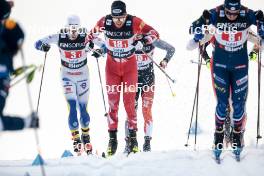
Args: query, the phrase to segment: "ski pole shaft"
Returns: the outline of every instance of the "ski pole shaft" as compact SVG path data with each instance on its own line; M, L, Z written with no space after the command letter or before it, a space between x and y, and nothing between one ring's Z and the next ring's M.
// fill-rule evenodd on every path
M261 66L262 68L261 57L262 52L261 50L262 46L261 45L262 43L260 39L259 41L259 45L260 47L258 57L258 106L257 121L257 135L256 139L257 137L256 145L258 148L258 142L260 138L261 140L262 136L260 134L260 105L261 89Z
M199 104L199 86L200 78L201 70L202 58L200 53L199 51L199 56L200 60L199 58L198 71L196 91L197 92L196 105L196 112L195 127L195 139L194 150L196 150L197 138L197 130L198 120Z
M27 87L27 92L29 104L31 112L33 112L33 108L34 110L33 106L31 93L29 85L27 83L26 89ZM23 67L24 73L26 72L26 64L23 50L21 48L21 55Z
M98 73L100 82L102 97L104 106L105 114L104 116L107 116L108 114L106 109L106 105L105 100L103 88L101 75L99 63L98 58L96 58L97 63Z
M28 99L30 106L30 107L32 114L34 113L33 106L32 98L29 86L27 83L27 89ZM40 156L41 152L39 143L39 137L38 132L36 128L34 128L34 132L36 144L37 146L38 153ZM23 50L21 48L20 52L21 50L21 55L22 61L24 68L26 68L26 64ZM41 169L42 176L46 176L45 170L43 165L42 164L40 165ZM37 110L37 114L38 116L38 112Z
M168 78L166 76L166 80L169 86L172 96L173 97L177 96L176 95L174 91L173 90Z
M145 52L143 51L144 54L148 56L148 58L153 62L151 63L155 63L153 64L158 67L161 72L173 83L176 83L176 80L171 78L162 67L157 64L154 60L152 56L151 56Z
M44 60L43 69L41 77L41 81L40 84L38 97L37 106L37 115L39 111L39 106L41 94L42 88L43 80L45 69L46 60L47 56L47 52L45 52Z
M197 94L197 89L196 87L195 94L193 104L192 110L190 123L188 132L187 141L185 145L187 148L189 144L188 145L189 142L190 132L192 124L193 116L196 102Z

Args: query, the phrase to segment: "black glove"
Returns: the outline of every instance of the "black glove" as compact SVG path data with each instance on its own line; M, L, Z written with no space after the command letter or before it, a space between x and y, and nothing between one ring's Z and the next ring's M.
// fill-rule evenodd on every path
M255 12L256 19L260 21L264 21L264 16L262 11L260 10L259 10Z
M167 58L164 58L160 63L160 65L159 63L160 67L162 67L164 70L166 68L169 61Z
M41 47L41 50L45 51L43 52L48 52L50 48L50 45L45 43L43 43Z
M88 44L89 48L92 49L94 48L94 44L91 40Z
M96 57L94 58L100 58L98 57L102 56L103 52L102 49L97 49L93 52L92 56Z

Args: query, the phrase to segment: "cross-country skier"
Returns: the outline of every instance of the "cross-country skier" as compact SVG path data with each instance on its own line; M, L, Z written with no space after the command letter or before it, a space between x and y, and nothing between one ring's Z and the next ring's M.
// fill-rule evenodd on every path
M214 87L217 98L217 103L215 116L216 118L215 123L216 127L214 137L214 153L217 160L218 160L222 151L223 145L224 131L223 126L226 116L226 109L228 105L228 100L230 93L229 89L231 86L232 106L234 110L233 115L233 121L234 127L232 133L232 140L233 152L238 159L242 150L242 140L243 122L246 116L245 103L246 103L248 88L248 57L247 48L248 30L251 25L257 25L258 29L258 33L263 40L264 36L264 19L263 14L260 10L255 12L241 5L240 0L225 0L224 4L204 13L199 19L192 23L192 27L197 33L202 26L208 24L212 24L217 29L215 35L215 48L213 54L213 63L212 63ZM205 36L201 33L194 36L197 43Z
M5 115L3 112L6 104L6 100L8 96L9 92L10 84L10 75L14 74L13 61L14 57L20 49L22 45L24 38L24 33L19 24L12 19L8 19L13 3L0 0L0 17L1 21L0 26L0 131L5 130L21 130L28 127L33 128L37 128L39 124L38 123L38 118L34 112L27 118L21 118L23 117Z
M83 143L85 152L86 151L89 155L92 151L92 146L90 142L89 128L90 118L89 114L87 111L87 106L90 88L89 77L89 72L87 64L87 46L93 47L93 42L86 45L86 41L85 43L87 33L86 29L80 26L80 18L76 15L70 15L67 19L67 24L65 28L61 29L59 34L50 35L42 39L38 40L35 44L36 49L46 52L48 52L50 48L50 44L55 44L59 47L61 63L61 77L62 85L64 92L66 98L69 106L69 112L68 123L73 139L73 144L74 150L79 156L81 153L81 143ZM79 132L79 121L77 115L77 107L79 107L80 115L81 133L82 131L81 138Z
M108 123L108 129L110 138L107 151L108 156L116 153L118 143L117 139L118 119L118 111L121 88L123 86L123 99L125 108L127 115L129 134L129 144L131 152L138 152L138 144L136 136L137 128L137 117L135 109L135 102L137 78L138 78L137 71L137 65L135 53L135 48L133 45L137 34L144 34L148 35L148 43L151 43L159 37L158 33L150 26L145 23L138 17L127 14L126 9L126 4L121 1L114 1L111 6L111 14L107 15L99 20L89 36L88 40L92 40L96 38L100 32L104 31L107 54L106 69L106 80L108 99L109 106ZM97 53L92 54L96 57L101 56Z
M214 48L215 44L215 39L214 35L210 34L209 31L207 31L202 41L200 47L199 44L192 39L188 42L187 48L188 50L192 50L198 47L199 47L201 55L204 60L206 64L207 68L211 68L211 63L213 63L213 58L209 56L208 51L207 53L207 48L211 43ZM226 145L228 145L231 141L231 131L233 130L229 129L234 125L230 123L232 122L231 121L233 112L233 110L232 106L229 106L232 104L231 95L232 92L230 92L229 103L226 110L227 112L227 116L225 120L224 129L224 137ZM256 61L259 50L259 42L261 39L255 32L250 29L249 28L248 35L248 41L254 44L254 48L252 50L249 55L249 60L252 61ZM243 122L243 127L245 127L246 122L246 118ZM245 130L246 129L243 129L243 133ZM264 46L262 46L262 50L264 47ZM212 68L211 71L212 73Z
M138 107L138 102L140 95L142 99L142 111L144 119L144 134L145 134L144 138L143 151L147 152L151 151L151 146L150 142L152 138L153 121L152 116L152 106L154 97L155 87L155 77L153 63L149 57L153 57L155 47L167 51L165 58L160 62L160 66L164 69L166 68L168 63L173 56L175 52L175 48L163 40L159 39L155 41L151 44L146 44L146 39L144 38L149 36L141 35L137 38L141 38L139 40L142 44L143 48L139 49L135 51L137 60L138 72L138 84L137 89L135 107L137 111ZM125 137L126 143L125 152L129 153L128 141L128 137L127 122L126 125L126 139Z

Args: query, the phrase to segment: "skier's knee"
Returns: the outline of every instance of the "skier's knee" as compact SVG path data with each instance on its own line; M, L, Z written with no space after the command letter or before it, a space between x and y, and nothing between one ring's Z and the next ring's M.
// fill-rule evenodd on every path
M245 117L245 104L242 102L238 103L233 103L234 114L233 112L233 114L234 126L238 126L238 127L242 126L242 123Z
M215 118L216 116L216 126L221 126L223 125L227 115L227 110L226 112L228 105L228 103L223 102L219 101L221 102L218 102L216 109Z

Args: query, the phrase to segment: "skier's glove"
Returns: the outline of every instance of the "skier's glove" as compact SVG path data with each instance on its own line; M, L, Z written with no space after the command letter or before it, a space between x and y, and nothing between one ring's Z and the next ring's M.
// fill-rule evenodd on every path
M93 52L92 56L96 57L94 58L100 58L98 57L102 56L103 52L102 49L97 49L94 51Z
M93 51L92 50L94 47L94 43L90 41L90 42L87 43L85 49L86 53L87 52Z
M142 50L143 49L143 45L141 41L137 41L135 45L134 45L136 50Z
M259 10L255 12L255 14L257 22L257 27L259 36L263 39L264 39L264 16L262 11L260 10Z
M45 52L48 52L50 49L50 45L45 43L43 43L41 49L42 50Z
M164 70L166 68L168 63L168 59L166 58L165 58L160 62L159 66L160 64L160 68L161 66Z
M204 38L204 33L203 35L202 31L197 31L197 32L194 36L193 40L196 42L198 42Z
M257 56L258 56L257 52L255 52L254 50L250 52L249 55L249 60L252 61L256 61L257 60Z

